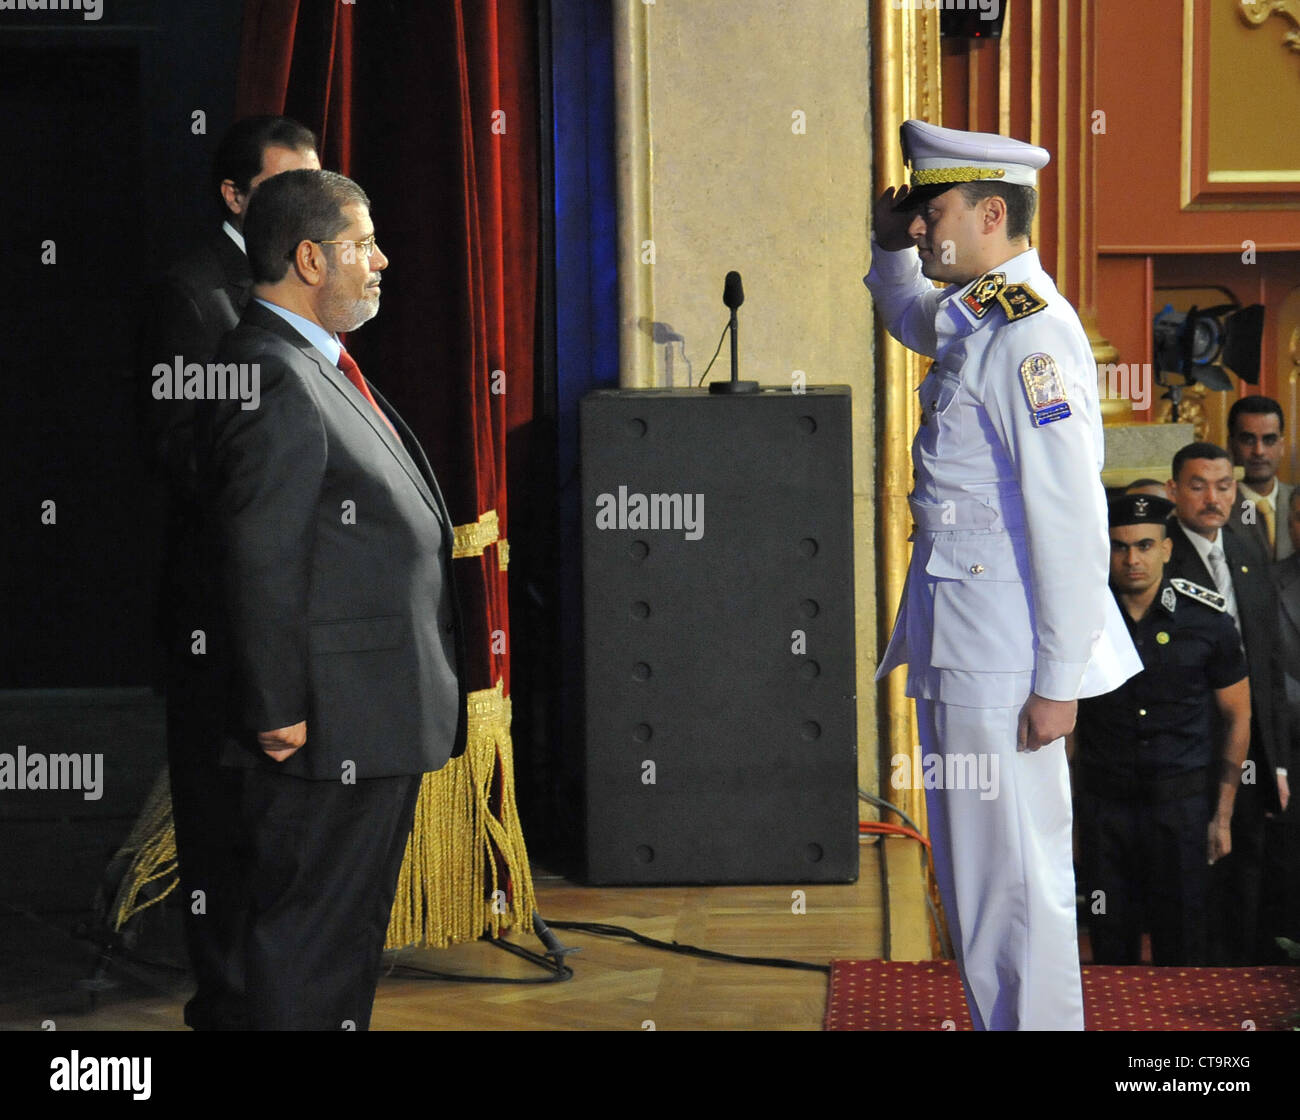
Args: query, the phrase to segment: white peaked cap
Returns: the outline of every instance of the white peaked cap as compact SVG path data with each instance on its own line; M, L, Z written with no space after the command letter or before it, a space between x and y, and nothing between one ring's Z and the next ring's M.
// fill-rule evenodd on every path
M1050 153L1044 148L998 134L962 131L934 125L910 118L900 126L900 140L904 158L912 165L912 188L986 180L1037 187L1037 170L1049 163Z

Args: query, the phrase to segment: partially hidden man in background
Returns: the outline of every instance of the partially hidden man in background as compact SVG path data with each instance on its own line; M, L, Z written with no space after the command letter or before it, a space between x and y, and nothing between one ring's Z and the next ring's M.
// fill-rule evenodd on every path
M236 769L247 845L244 961L250 1026L256 1029L367 1029L388 922L421 778L464 750L466 709L463 641L451 573L452 525L433 474L413 433L363 374L337 338L376 315L385 256L377 245L367 197L357 184L333 172L300 169L265 181L249 205L244 230L255 287L242 321L220 346L218 361L259 367L259 407L245 410L239 401L204 401L199 416L200 473L218 561L232 673L221 762Z
M239 1029L247 1024L240 947L243 885L236 867L238 848L238 805L231 775L217 767L225 663L213 608L217 584L201 540L194 441L196 399L176 394L172 369L209 366L224 335L236 326L248 302L252 281L242 230L247 204L262 182L283 171L319 167L314 133L295 121L280 116L258 116L236 121L221 139L213 162L212 191L219 204L221 226L211 230L149 290L144 316L141 411L148 457L166 485L161 630L165 656L168 762L186 945L197 988L184 1010L185 1022L195 1029Z
M1249 672L1251 711L1250 745L1233 810L1230 852L1211 869L1208 911L1210 964L1235 967L1275 962L1276 947L1269 936L1284 932L1260 922L1267 893L1282 894L1288 884L1264 881L1266 823L1267 815L1284 812L1289 802L1288 766L1293 733L1288 716L1277 588L1264 542L1252 524L1234 530L1231 519L1238 504L1237 485L1228 451L1212 443L1198 442L1181 447L1173 459L1167 494L1176 506L1168 528L1171 543L1170 575L1211 587L1222 596L1242 642Z
M871 273L865 278L885 327L903 344L935 361L919 389L922 423L912 447L916 482L909 501L916 527L911 563L895 627L877 676L908 664L907 693L915 698L923 754L983 756L997 764L998 789L927 789L930 834L937 877L975 1029L1084 1029L1076 924L1071 802L1064 737L1074 726L1078 698L1112 690L1142 668L1107 584L1109 548L1105 499L1099 476L1104 450L1094 359L1079 319L1043 270L1028 238L1036 202L1036 173L1050 158L1047 151L1015 140L906 121L900 130L904 156L912 163L912 189L886 189L876 202Z

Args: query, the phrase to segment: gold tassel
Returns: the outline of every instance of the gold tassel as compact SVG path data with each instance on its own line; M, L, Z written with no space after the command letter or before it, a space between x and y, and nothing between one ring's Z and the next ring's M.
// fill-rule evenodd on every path
M113 931L120 931L132 917L166 898L179 884L177 856L172 818L168 773L165 769L155 780L141 812L127 839L118 851L114 862L129 853L135 853L119 885L110 910ZM144 886L161 879L171 879L160 894L142 903L137 901Z
M415 945L440 948L518 927L529 928L536 903L524 840L515 802L510 703L499 680L494 688L469 693L466 752L439 771L424 775L417 804L415 823L406 848L385 947L390 949ZM491 796L499 774L502 791L499 819L490 812ZM507 902L501 872L509 876L513 895ZM492 848L501 854L502 869L492 857Z

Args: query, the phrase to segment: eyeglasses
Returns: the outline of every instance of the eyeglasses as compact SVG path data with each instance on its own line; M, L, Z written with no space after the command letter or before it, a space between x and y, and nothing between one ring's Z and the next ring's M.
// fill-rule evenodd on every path
M354 246L356 252L363 256L368 260L372 257L376 249L376 235L373 233L361 241L350 239L334 240L312 239L316 244L334 244Z

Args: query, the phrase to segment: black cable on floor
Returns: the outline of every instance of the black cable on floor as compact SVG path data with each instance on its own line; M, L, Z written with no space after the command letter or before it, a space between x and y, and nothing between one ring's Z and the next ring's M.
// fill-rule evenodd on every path
M570 922L551 920L547 923L554 929L581 931L606 936L627 938L648 947L700 958L758 966L765 966L817 972L829 974L831 970L829 965L779 958L735 955L682 944L676 941L667 942L648 937L625 927L601 923Z
M482 938L487 944L522 958L542 968L548 975L537 977L504 977L469 974L446 973L407 964L395 963L385 975L413 979L441 980L464 983L481 983L525 985L563 982L573 978L573 970L560 959L536 953L520 945L499 939Z

